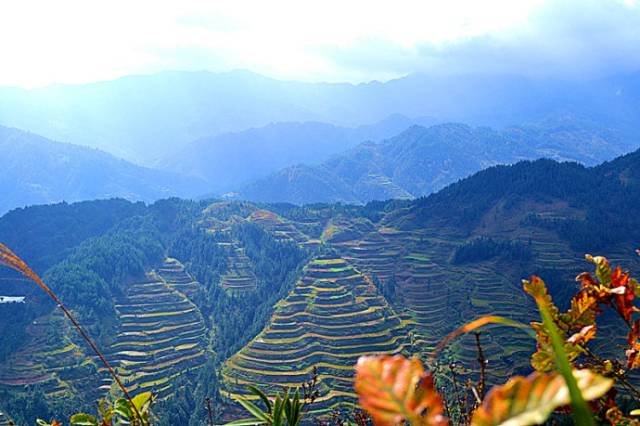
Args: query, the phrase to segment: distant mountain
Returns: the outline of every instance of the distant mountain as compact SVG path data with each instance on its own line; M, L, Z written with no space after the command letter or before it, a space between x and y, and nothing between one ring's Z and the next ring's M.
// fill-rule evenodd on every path
M462 75L440 76L417 74L383 83L349 84L306 83L275 80L245 71L236 71L220 74L205 72L165 72L153 75L131 76L115 80L82 85L59 85L31 90L0 88L0 124L29 130L53 139L99 148L141 164L149 165L195 140L266 125L273 122L316 121L345 126L353 126L375 122L395 113L411 117L430 116L442 121L455 121L497 127L536 121L564 114L583 117L623 131L629 136L637 134L640 112L639 74L593 81L532 80L512 75Z
M343 127L317 122L295 122L273 123L263 127L201 139L190 144L178 151L167 156L159 163L158 167L180 173L193 175L208 182L212 191L225 192L294 164L317 164L328 159L332 155L349 149L366 140L378 140L394 136L414 124L433 124L433 120L425 118L417 119L410 119L399 114L395 114L377 123L353 128Z
M588 164L595 164L622 154L638 146L621 136L620 132L596 126L588 122L567 117L530 126L513 127L498 131L485 127L474 128L461 124L443 124L427 128L415 126L397 136L377 143L371 142L363 143L343 154L337 155L317 166L292 166L250 184L238 191L237 197L254 201L289 202L299 204L321 202L365 203L369 201L396 198L413 198L429 194L473 173L492 165L513 163L525 159L547 158L578 161Z
M176 195L193 196L207 191L207 186L197 179L141 167L94 149L56 142L28 132L0 126L0 186L2 194L0 198L0 215L15 207L64 201L75 201L102 198L120 197L125 199L149 201Z

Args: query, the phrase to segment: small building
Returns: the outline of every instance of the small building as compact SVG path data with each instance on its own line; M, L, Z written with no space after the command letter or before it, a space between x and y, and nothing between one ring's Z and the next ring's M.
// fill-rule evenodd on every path
M23 296L0 296L0 304L9 303L25 303L25 297Z

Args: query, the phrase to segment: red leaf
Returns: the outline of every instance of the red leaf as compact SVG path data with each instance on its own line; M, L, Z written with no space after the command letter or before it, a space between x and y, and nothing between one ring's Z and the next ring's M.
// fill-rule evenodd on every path
M615 293L614 300L615 306L619 312L627 322L631 320L633 310L634 290L629 284L629 272L623 274L621 267L617 267L611 275L611 285L612 291L619 288L623 288L625 291L620 294Z
M359 394L361 406L371 414L375 425L382 426L389 426L396 425L406 420L413 425L436 426L446 425L447 421L443 414L444 408L440 397L434 388L432 376L424 371L422 364L416 357L410 360L400 355L386 356L365 356L359 358L356 368L355 390Z
M567 339L568 342L579 345L583 346L590 340L595 337L596 331L596 325L590 325L585 327L584 327L577 333L576 333Z

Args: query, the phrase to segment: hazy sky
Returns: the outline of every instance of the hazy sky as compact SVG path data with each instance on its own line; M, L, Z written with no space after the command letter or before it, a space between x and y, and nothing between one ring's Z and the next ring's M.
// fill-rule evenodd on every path
M640 7L636 0L438 0L349 1L342 0L304 1L184 0L164 1L20 0L3 2L0 6L0 85L40 86L56 82L78 83L114 78L122 75L180 69L222 71L242 68L278 78L311 81L347 81L356 82L391 78L414 72L506 72L537 76L591 76L640 70Z

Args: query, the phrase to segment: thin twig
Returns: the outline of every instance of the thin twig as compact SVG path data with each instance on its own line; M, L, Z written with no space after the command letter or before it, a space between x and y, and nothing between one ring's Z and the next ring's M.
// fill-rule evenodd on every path
M619 373L617 368L614 368L613 371L614 376L630 391L634 394L636 398L640 398L640 391L630 382L628 380L624 373ZM595 354L586 346L581 346L584 350L586 355L593 361L602 366L607 366L604 360Z
M0 263L20 273L34 282L43 290L44 290L63 312L72 323L78 332L89 345L100 359L125 395L140 421L144 426L144 421L128 392L119 378L104 356L75 318L53 292L29 266L6 246L0 242Z
M450 419L452 419L451 413L448 402L447 398L442 398L442 400L447 418ZM441 387L440 391L442 395L445 395L446 393L446 389L445 387Z
M478 360L480 367L480 379L478 385L478 389L479 395L481 400L483 400L485 396L486 382L486 360L482 348L480 340L480 332L474 332L475 336L476 344L478 352Z
M454 364L452 363L448 365L452 375L452 376L455 395L458 406L459 411L462 418L466 425L466 415L465 415L462 402L458 387L457 380L457 375L454 369Z
M467 379L465 383L465 394L464 401L465 417L466 419L470 419L470 415L472 410L470 410L470 401L469 401L471 394L471 388L472 386L471 379Z
M208 414L208 426L212 426L214 425L213 421L213 417L211 403L211 399L208 395L206 398L205 396L205 401Z

